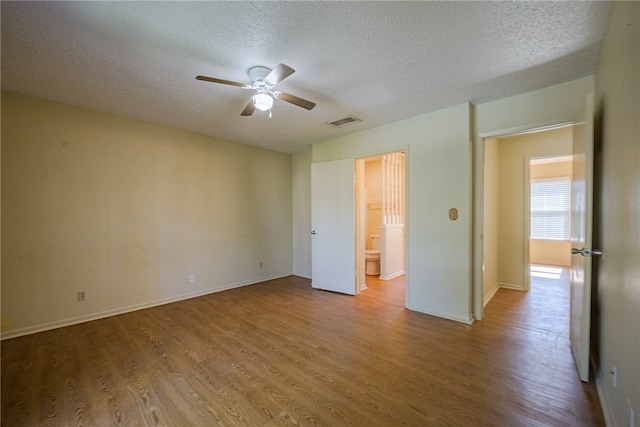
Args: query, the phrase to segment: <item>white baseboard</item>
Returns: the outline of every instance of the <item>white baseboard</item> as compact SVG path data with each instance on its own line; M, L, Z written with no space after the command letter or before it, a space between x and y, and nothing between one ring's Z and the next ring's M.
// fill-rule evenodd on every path
M300 277L307 279L311 279L312 278L310 274L304 273L293 272L292 275Z
M613 414L612 407L605 387L604 380L602 376L602 372L598 372L592 365L593 372L595 372L595 382L598 395L601 405L602 409L606 427L615 427L615 418Z
M524 291L524 289L522 285L518 285L506 283L500 283L497 285L501 288Z
M457 315L445 312L431 310L429 309L407 305L406 308L415 311L422 313L439 317L464 323L469 325L473 323L475 319L471 315L467 317Z
M164 299L117 308L75 317L17 329L4 332L0 335L0 340L8 339L31 334L68 326L100 319L126 313L180 301L245 286L256 284L266 281L290 276L292 274L288 273L264 277L246 282L239 282L222 286L198 291Z
M497 285L484 297L483 302L483 307L487 307L486 306L495 295L500 288L500 287L501 286Z
M391 280L397 277L401 276L405 274L405 272L406 271L402 270L395 273L391 274L390 274L384 277L382 276L379 277L380 280Z

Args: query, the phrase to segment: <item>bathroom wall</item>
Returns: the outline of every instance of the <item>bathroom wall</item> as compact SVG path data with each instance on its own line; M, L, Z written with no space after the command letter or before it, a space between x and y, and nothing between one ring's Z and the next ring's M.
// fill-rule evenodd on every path
M405 274L405 253L404 249L405 245L405 224L385 224L381 226L381 260L380 279L385 280L390 280L401 275Z
M382 222L382 162L380 157L376 157L365 160L365 183L367 199L366 202L367 211L366 218L366 248L371 250L371 234L381 234L380 226Z
M404 249L405 245L404 232L404 224L382 224L383 174L382 158L374 157L365 160L365 183L367 191L366 242L367 249L372 249L371 234L380 234L380 248L381 252L380 263L380 280L390 280L405 273L405 264Z

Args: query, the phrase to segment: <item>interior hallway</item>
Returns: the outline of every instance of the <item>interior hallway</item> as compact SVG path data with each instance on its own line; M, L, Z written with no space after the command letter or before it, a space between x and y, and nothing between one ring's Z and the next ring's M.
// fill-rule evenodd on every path
M404 276L388 282L370 283L368 290L355 297L312 289L308 280L293 276L72 326L2 341L2 425L205 425L240 426L313 425L336 426L348 425L499 426L604 426L594 384L580 383L571 356L567 335L566 310L560 309L562 286L545 286L550 281L534 279L531 293L500 289L487 307L485 320L470 326L404 309Z

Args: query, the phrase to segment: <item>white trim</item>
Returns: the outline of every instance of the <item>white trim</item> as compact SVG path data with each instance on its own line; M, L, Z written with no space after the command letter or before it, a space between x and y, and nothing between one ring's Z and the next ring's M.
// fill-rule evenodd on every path
M506 283L499 283L499 287L502 288L514 290L525 291L526 289L521 285L512 284Z
M380 276L379 277L380 280L391 280L397 277L401 276L405 274L405 271L403 270L397 272L384 277Z
M532 156L530 155L525 156L524 175L524 187L523 191L524 195L523 206L523 228L524 234L523 238L524 248L523 253L524 257L523 262L523 282L524 284L523 289L529 291L531 287L530 264L530 248L531 208L530 173Z
M283 274L279 275L274 275L261 278L256 281L240 282L219 287L189 293L174 297L113 309L103 311L75 317L59 320L38 325L13 330L1 333L0 340L8 339L31 334L73 325L140 310L198 297L245 286L256 284L270 280L291 276L291 274Z
M475 319L470 315L466 317L458 315L445 312L412 306L407 306L408 309L425 314L434 316L450 320L461 322L469 325L473 323Z
M543 157L531 158L531 165L551 164L555 163L568 162L573 162L573 155L558 156L556 155L548 155Z
M477 133L477 136L482 140L488 138L494 138L514 136L531 133L557 129L572 125L576 122L574 117L564 117L556 120L552 119L541 122L517 126L509 128Z
M605 388L604 380L602 376L602 370L598 370L594 368L594 364L592 359L592 369L595 374L595 382L598 395L602 409L606 427L615 427L615 419L612 406Z

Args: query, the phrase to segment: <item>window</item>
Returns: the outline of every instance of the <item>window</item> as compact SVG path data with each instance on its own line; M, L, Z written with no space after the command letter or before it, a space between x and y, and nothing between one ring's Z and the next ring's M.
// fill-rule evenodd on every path
M538 180L532 180L530 184L530 193L531 201L530 205L531 213L530 238L535 239L560 240L570 240L570 207L571 181L569 177L559 177L557 178Z

